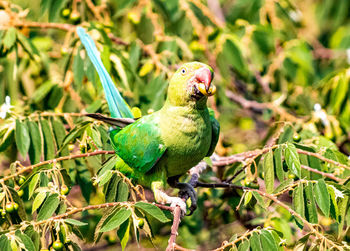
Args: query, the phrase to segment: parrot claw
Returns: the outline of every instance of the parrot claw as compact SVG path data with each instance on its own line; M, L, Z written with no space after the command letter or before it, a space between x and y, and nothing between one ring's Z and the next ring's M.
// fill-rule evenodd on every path
M197 194L194 188L197 184L198 178L198 174L193 174L189 183L182 183L178 182L178 177L174 177L168 178L168 181L169 185L180 190L179 192L179 196L183 199L187 200L189 197L191 200L191 204L190 209L189 207L190 213L186 215L189 216L193 214L197 207Z
M177 182L176 187L180 189L179 194L180 197L183 198L187 199L190 198L191 200L191 204L190 209L189 207L190 213L186 215L189 216L193 214L197 207L197 196L196 192L191 184L187 183L178 183Z

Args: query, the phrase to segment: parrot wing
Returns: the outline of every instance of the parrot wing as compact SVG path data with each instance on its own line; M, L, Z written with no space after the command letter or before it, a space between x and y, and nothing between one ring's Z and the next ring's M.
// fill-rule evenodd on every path
M77 27L77 33L79 36L81 41L84 46L89 57L95 68L98 73L100 79L104 90L106 99L108 104L111 115L114 118L133 118L132 112L127 104L117 89L112 80L109 74L101 61L100 54L97 49L92 39L85 31L82 27Z
M220 125L219 123L216 119L213 111L211 109L209 110L210 114L210 119L212 126L212 139L210 147L208 152L206 156L209 157L214 153L214 151L219 139L220 129Z
M85 116L98 120L102 121L110 125L120 127L118 128L123 128L130 124L134 123L135 121L135 119L129 118L114 118L105 116L99 113L87 113L89 114L84 114Z
M163 143L161 137L159 123L158 124L159 118L156 113L143 117L119 131L112 131L110 136L115 150L118 156L122 158L126 164L141 173L146 173L153 167L162 156L166 150L166 147Z

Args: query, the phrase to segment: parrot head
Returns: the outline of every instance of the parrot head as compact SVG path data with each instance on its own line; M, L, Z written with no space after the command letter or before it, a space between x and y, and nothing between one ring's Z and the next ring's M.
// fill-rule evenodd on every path
M184 64L175 72L170 81L168 92L168 98L173 105L177 105L181 106L189 104L201 104L206 103L207 97L214 95L216 91L216 87L212 83L214 75L213 69L209 66L205 64L198 62L191 62Z

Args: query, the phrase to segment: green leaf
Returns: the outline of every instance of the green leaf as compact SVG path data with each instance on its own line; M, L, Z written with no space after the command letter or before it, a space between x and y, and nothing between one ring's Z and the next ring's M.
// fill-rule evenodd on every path
M67 1L68 0L62 0L58 1L51 1L50 5L49 6L49 22L53 22L56 21L57 17L61 10L65 5Z
M0 238L0 244L1 250L6 251L12 251L10 240L4 235L1 235Z
M301 177L301 168L300 163L299 156L297 152L296 148L293 144L289 143L287 143L287 147L285 149L285 158L287 165L293 174L295 174L297 177Z
M12 145L14 138L15 133L14 132L13 128L8 128L8 131L1 137L0 138L0 152L2 152L6 150L10 145Z
M32 196L35 190L36 186L37 186L40 179L40 173L36 173L31 179L29 185L29 194L28 198L29 200Z
M104 174L100 176L99 179L99 185L102 186L106 184L112 177L113 176L113 172L111 170L107 170L107 171L103 173Z
M95 128L95 127L94 125L91 129L91 132L89 136L90 136L98 148L102 148L102 144L100 132Z
M293 183L293 180L289 179L287 179L282 182L280 184L274 191L273 193L277 193L283 190L289 186Z
M94 242L95 244L99 241L102 234L100 231L101 227L103 226L104 222L109 220L114 214L116 212L120 209L121 206L119 205L115 206L117 207L111 208L106 208L103 212L102 216L100 220L96 226L94 236Z
M52 194L46 199L39 212L38 215L37 219L38 221L45 220L51 217L59 205L60 201L58 195L58 194L54 193L56 194Z
M78 48L76 56L74 57L73 66L74 80L74 84L77 89L80 89L83 79L84 75L84 62L80 55L81 55L82 44Z
M247 65L243 57L239 42L237 38L232 36L229 40L228 38L224 44L223 51L223 53L227 61L231 64L235 71L236 71L243 76L246 76L248 73Z
M55 109L58 105L63 96L63 92L64 94L63 88L56 84L52 89L47 103L48 105L51 109Z
M29 39L23 34L21 32L17 32L17 38L18 42L22 45L22 47L34 61L36 60L35 56L38 56L39 53L37 49L32 43L30 39ZM35 95L36 91L35 93L32 95Z
M339 206L339 214L340 222L338 226L338 238L340 239L343 233L343 229L345 222L346 215L348 207L349 198L348 196L344 196L344 198L340 201Z
M113 169L114 168L119 157L116 155L115 155L110 158L104 163L102 168L100 169L98 174L98 178L101 179L102 175L104 175L104 173L108 171Z
M118 188L118 183L120 182L121 178L116 174L114 174L112 178L110 180L107 186L106 187L105 193L106 197L105 198L106 202L112 202L116 201Z
M251 249L253 250L251 251L263 251L263 249L260 241L260 237L255 231L251 236L249 240Z
M29 155L31 163L31 164L35 164L39 162L40 162L42 150L41 135L39 128L39 127L36 122L31 121L27 121L27 125L29 129L31 142L29 150Z
M101 226L100 232L105 232L110 231L117 228L131 216L131 212L130 210L123 207L119 210L108 220L104 222L102 228Z
M279 138L278 143L278 144L282 144L287 142L291 142L292 141L293 133L294 135L294 130L292 126L288 125L284 127L283 132Z
M65 219L65 221L64 219L65 223L77 226L84 226L89 224L84 222L83 222L73 219Z
M56 120L52 120L52 125L54 133L56 139L57 149L59 149L66 135L66 131L64 126L62 122L58 119L54 119Z
M34 245L35 249L35 250L39 250L40 241L40 237L39 233L34 230L33 226L29 226L25 229L24 234L25 234L29 237L30 237Z
M38 103L44 99L48 94L50 92L54 85L51 81L46 81L45 83L41 84L39 88L35 91L32 97L32 101L35 103Z
M274 189L274 170L273 157L273 153L274 152L270 151L264 156L263 168L264 172L264 179L267 193L272 193Z
M276 244L275 240L271 232L267 230L263 229L261 232L260 238L262 246L264 250L274 251L278 251L278 244Z
M76 181L77 183L80 187L82 191L82 193L86 201L89 203L91 193L93 189L92 180L91 174L90 171L86 165L81 163L77 161L76 169L77 171Z
M247 206L251 200L252 196L252 192L251 191L247 191L245 194L244 199L244 206Z
M17 213L21 221L25 221L27 218L26 209L25 211L23 199L20 197L15 189L9 186L8 185L8 190L10 190L11 195L13 199L13 201L17 203L19 207L18 208Z
M67 134L62 143L60 147L60 149L64 149L68 144L73 142L77 137L81 136L81 135L86 129L90 124L92 122L88 121L84 121L84 122L79 125L78 125L72 130Z
M265 203L262 197L258 192L254 191L252 191L252 193L255 198L260 206L264 209L265 209Z
M328 185L327 187L329 195L330 195L331 200L330 211L332 218L339 222L339 210L336 197L335 196L334 186L330 186Z
M47 193L48 192L43 191L43 192L38 193L33 202L32 209L32 214L39 208L44 201L46 197Z
M137 202L134 206L139 209L150 215L155 218L159 221L163 223L169 222L170 221L158 207L154 205L148 203L142 202Z
M9 49L15 44L16 40L16 36L17 32L16 28L10 27L12 28L8 28L5 36L3 39L3 44L6 49Z
M327 187L323 179L320 179L314 186L314 193L318 196L315 196L315 197L317 204L322 212L326 217L329 217L330 207L330 195L329 195Z
M23 158L25 159L29 149L30 145L30 141L29 132L26 123L22 122L20 122L17 118L16 123L16 127L15 134L16 144L19 151Z
M33 241L32 242L31 238L24 234L22 234L20 230L17 230L15 233L16 236L20 239L24 246L26 250L27 251L35 251L35 247Z
M305 216L304 198L303 189L303 184L301 183L294 189L293 194L293 207L294 211L304 218ZM295 220L297 224L301 229L303 228L303 224L302 220L296 217L294 217Z
M54 144L55 144L53 132L52 131L50 125L48 121L43 119L44 120L40 120L40 122L43 134L44 140L44 152L45 160L53 159L55 156L55 148Z
M121 181L118 183L118 187L116 201L121 202L127 201L127 200L129 196L129 188L127 184L123 181Z
M121 225L117 232L118 237L119 237L122 248L123 251L125 251L124 250L129 239L130 233L130 228L131 222L129 219L122 224Z
M238 251L249 251L250 249L250 245L249 241L243 241L243 243L242 241L238 247Z
M316 203L314 198L319 195L314 193L312 183L308 183L305 187L306 206L306 218L310 223L317 224L318 222L318 217L317 212Z
M285 177L285 173L283 169L283 164L282 157L283 147L279 146L279 147L275 149L274 154L274 161L276 173L276 175L279 181L281 182L283 181Z

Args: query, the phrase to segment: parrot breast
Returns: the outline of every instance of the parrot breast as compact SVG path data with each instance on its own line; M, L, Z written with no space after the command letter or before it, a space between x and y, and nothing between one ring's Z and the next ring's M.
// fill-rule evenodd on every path
M170 177L184 174L191 168L197 164L206 156L210 147L212 136L212 131L208 109L197 110L190 107L181 107L169 106L163 108L161 111L161 117L160 121L161 135L162 140L167 148L167 150L157 165L162 165L162 168L166 168L168 177Z

